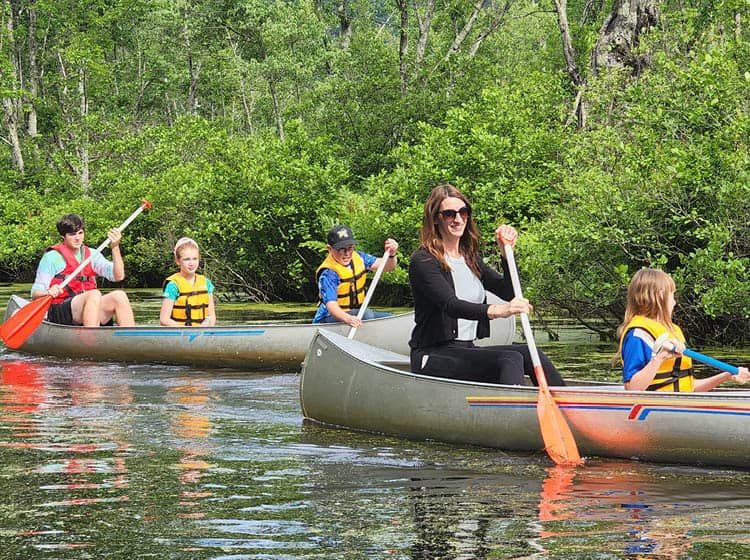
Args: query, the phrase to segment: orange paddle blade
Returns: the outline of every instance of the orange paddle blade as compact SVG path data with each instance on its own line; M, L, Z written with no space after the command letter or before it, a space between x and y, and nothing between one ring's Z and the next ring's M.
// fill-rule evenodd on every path
M574 466L584 463L581 458L573 435L562 413L545 383L540 383L538 396L537 411L542 437L545 445L545 450L557 465Z
M8 348L15 349L20 347L37 328L43 320L48 309L52 302L52 297L48 295L31 302L22 308L4 322L0 327L0 336Z

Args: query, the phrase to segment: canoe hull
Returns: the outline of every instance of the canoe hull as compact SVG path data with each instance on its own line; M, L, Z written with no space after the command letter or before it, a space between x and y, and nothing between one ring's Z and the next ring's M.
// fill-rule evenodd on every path
M325 424L422 440L429 439L519 451L543 451L543 444L536 413L537 388L532 387L489 385L409 374L406 357L342 338L331 332L320 331L313 340L302 370L300 393L302 411L306 418ZM692 464L721 465L750 468L750 391L734 391L685 394L624 391L620 385L599 384L551 389L571 428L582 455Z
M203 327L172 327L150 326L122 327L83 327L60 325L44 321L17 351L24 353L101 361L181 364L202 367L224 367L246 370L260 370L298 369L319 325L289 323ZM357 339L400 352L408 352L408 342L414 322L412 312L368 321L356 333ZM499 322L487 344L509 344L514 334L514 322ZM9 300L5 320L27 302L14 294ZM326 325L333 331L343 335L348 333L349 327L343 324Z

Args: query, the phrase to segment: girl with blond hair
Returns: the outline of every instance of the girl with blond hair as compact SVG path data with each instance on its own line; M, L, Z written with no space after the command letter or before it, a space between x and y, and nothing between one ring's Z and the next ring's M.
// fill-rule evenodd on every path
M676 285L671 276L659 269L645 268L635 273L628 287L626 309L623 322L618 331L620 335L620 344L617 357L623 361L623 377L625 388L629 390L675 391L679 392L708 391L726 381L732 380L734 376L726 371L705 379L695 379L691 359L683 354L685 347L685 338L681 328L672 322L672 315L676 302L675 297ZM750 373L747 368L741 367L735 381L745 384L750 378Z
M200 264L200 251L197 243L192 238L184 237L178 240L173 250L175 262L179 268L178 272L170 276L165 280L162 304L160 315L160 324L166 326L214 326L216 322L213 293L214 289L213 283L203 275L196 272Z

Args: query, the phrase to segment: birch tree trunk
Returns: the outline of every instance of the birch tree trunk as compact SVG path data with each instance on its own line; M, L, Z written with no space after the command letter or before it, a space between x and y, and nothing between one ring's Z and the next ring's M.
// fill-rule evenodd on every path
M9 76L0 71L0 76L5 84L6 95L2 98L3 114L3 124L6 134L3 140L10 146L11 154L11 166L23 174L25 165L20 143L19 130L19 123L22 112L22 100L21 96L22 86L22 72L19 53L15 43L15 33L19 14L17 1L10 1L7 6L11 9L6 11L4 2L2 15L6 20L2 38L0 38L0 49L8 54L8 68Z
M90 184L89 137L87 119L89 108L86 87L86 68L84 63L79 66L78 77L78 84L79 106L81 122L83 129L80 139L76 144L79 160L79 177L82 189L84 193L89 192Z
M414 0L414 9L418 24L418 37L415 52L415 62L416 66L420 66L425 58L429 35L430 30L435 9L435 0L427 0L423 16L419 9L416 0Z
M485 28L480 31L469 50L468 55L470 58L474 57L485 39L501 25L505 15L509 12L511 5L511 1L507 0L504 4L497 2L495 12L490 22Z
M554 0L563 51L564 58L566 62L567 73L577 92L573 112L575 116L578 128L583 128L586 126L587 114L587 109L583 94L585 86L585 82L581 75L576 59L576 54L572 42L569 24L567 16L567 0Z
M397 0L400 17L399 34L399 65L400 87L402 94L407 91L408 83L407 59L408 47L408 39L409 17L407 0Z
M183 24L182 31L186 52L189 80L189 86L187 100L187 113L194 114L197 110L198 105L197 98L198 79L200 72L201 65L200 61L196 64L194 61L192 49L191 45L190 30L187 23L187 17L185 14Z
M236 65L237 72L240 78L240 94L245 118L246 124L251 134L255 134L252 116L254 108L254 91L250 90L250 100L248 100L246 81L246 73L243 68L241 55L239 51L238 43L233 39L231 33L227 30L227 39L230 45Z
M284 124L282 116L275 83L273 79L269 79L269 89L272 100L274 115L276 120L277 132L279 136L280 140L284 141L285 137Z
M341 48L344 50L348 50L352 32L351 22L348 11L348 0L340 0L336 10L339 21L339 30L341 41Z
M29 74L29 95L30 97L27 109L28 113L27 124L27 132L30 137L34 137L38 135L38 123L36 107L36 102L39 96L40 84L40 73L37 61L37 50L38 48L36 38L37 27L36 22L36 0L28 0L27 6L28 18L28 52Z

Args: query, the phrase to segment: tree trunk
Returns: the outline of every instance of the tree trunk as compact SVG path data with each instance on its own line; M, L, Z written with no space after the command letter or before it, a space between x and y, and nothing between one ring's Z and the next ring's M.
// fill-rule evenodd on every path
M421 66L426 54L428 39L435 8L435 0L427 0L423 17L419 10L416 0L414 0L414 9L418 24L418 37L415 55L415 64L417 67Z
M404 93L407 91L407 84L408 76L407 65L408 39L409 17L407 0L397 0L397 3L400 15L399 38L399 71L401 92Z
M195 62L192 47L190 29L188 25L188 8L185 8L183 12L182 34L186 53L189 82L189 86L187 100L187 112L194 115L197 111L198 105L197 97L198 81L201 66L201 61Z
M140 120L142 104L145 96L146 90L150 83L150 80L145 79L146 71L146 62L143 48L142 48L139 41L137 48L137 65L138 87L138 93L134 104L133 115L134 120L136 121Z
M475 23L484 5L484 0L476 0L472 12L466 21L462 29L456 34L452 43L449 49L444 56L441 64L447 62L451 56L459 51L463 42L472 30Z
M591 71L596 76L601 68L608 69L630 67L634 75L638 75L649 62L645 56L634 56L631 51L638 46L640 35L658 22L658 12L656 7L655 0L615 0L612 11L604 22L600 31L599 38L592 52L591 59Z
M498 28L504 17L508 12L512 2L508 0L503 4L498 2L496 5L496 12L492 17L491 21L484 29L480 31L469 50L468 55L469 58L473 58L476 54L485 39Z
M563 49L563 53L566 65L568 75L574 85L580 87L583 83L575 57L575 50L573 46L570 32L569 23L567 17L567 0L555 0L555 6L557 14L558 23Z
M567 14L567 0L554 0L555 8L557 13L558 27L560 32L564 58L566 62L567 71L568 75L576 89L577 93L574 104L574 113L578 128L583 129L586 125L587 109L583 94L585 84L576 61L576 54L572 42Z
M25 167L18 131L18 124L22 113L21 109L22 105L21 92L22 91L20 58L15 37L19 12L18 2L9 1L10 13L5 13L4 8L2 16L7 18L4 35L0 40L0 46L8 53L10 74L5 81L6 96L2 98L3 112L3 124L7 134L3 140L11 147L11 166L23 174Z
M738 10L734 15L735 27L735 39L738 43L742 38L742 23L741 14Z
M29 89L30 97L28 107L27 132L29 136L34 137L38 135L38 122L36 108L36 103L39 93L40 75L36 56L37 52L36 31L37 33L36 18L36 12L35 8L36 0L28 0L27 8L29 29L28 30L28 39L29 81Z
M351 22L348 11L348 0L340 0L336 10L339 21L339 29L341 41L341 48L344 50L348 50L352 32Z
M276 121L277 128L277 132L279 136L280 140L285 141L285 136L284 125L281 113L281 111L275 84L273 79L269 79L269 89L272 100L273 105L273 109Z
M11 148L11 164L14 169L22 173L24 172L25 166L18 133L18 119L17 100L6 97L2 101L4 112L3 124L7 133L5 140Z
M77 143L77 150L79 157L79 176L83 192L88 193L90 186L90 171L89 152L88 147L89 139L87 118L88 112L88 102L86 86L86 65L82 63L79 68L78 79L78 88L79 102L81 122L83 130L81 137Z
M240 93L246 124L251 134L254 134L254 127L252 119L252 115L254 107L254 91L250 90L250 102L248 99L246 81L246 74L242 66L242 57L239 51L237 42L232 39L231 33L227 30L227 39L232 50L234 59L236 63L237 72L240 77Z

